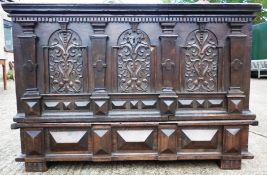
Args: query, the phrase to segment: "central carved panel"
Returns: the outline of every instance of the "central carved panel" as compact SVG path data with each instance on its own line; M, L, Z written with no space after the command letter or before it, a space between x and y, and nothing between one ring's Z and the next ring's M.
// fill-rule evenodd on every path
M187 39L186 45L185 60L185 90L191 92L208 92L217 90L217 68L218 56L217 41L216 37L213 33L208 30L203 29L199 29L194 31L190 33Z
M120 37L118 41L118 47L119 45L118 54L118 88L120 92L145 92L149 91L150 87L150 78L151 74L150 67L151 57L150 42L149 38L146 33L138 29L134 30L135 29L130 29L123 32Z
M77 33L71 30L63 29L57 31L52 34L49 40L49 65L50 93L78 93L83 91L83 59L82 55L83 51L83 47L81 47L81 40Z

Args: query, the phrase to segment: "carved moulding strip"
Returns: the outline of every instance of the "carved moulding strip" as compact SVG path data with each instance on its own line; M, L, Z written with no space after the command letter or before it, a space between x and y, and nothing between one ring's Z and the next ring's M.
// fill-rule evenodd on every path
M132 29L127 30L122 33L118 40L118 45L119 47L117 55L118 71L118 88L119 92L147 92L150 90L151 64L151 59L150 40L147 34L141 30L137 29L137 24L132 24Z
M225 100L222 98L215 98L205 99L201 98L197 99L192 99L180 98L178 101L178 108L183 109L187 108L190 109L209 109L220 108L224 108L226 104L225 105Z
M210 31L204 28L204 26L200 23L200 29L194 31L190 33L186 40L185 55L185 91L192 92L211 92L217 90L217 76L218 65L217 67L219 54L218 47L218 42L216 36Z
M48 23L55 23L62 20L72 22L82 23L93 22L114 22L118 23L139 22L151 23L166 22L170 22L189 23L204 22L215 23L238 22L240 22L247 23L252 21L253 17L252 15L242 15L244 16L237 15L233 15L229 16L225 15L221 16L217 15L212 15L203 17L199 17L199 15L186 16L182 15L174 15L148 16L134 15L136 16L126 15L121 16L119 15L114 16L110 15L106 15L88 16L69 16L65 17L59 16L49 16L41 15L33 17L32 16L22 15L24 16L19 15L21 16L12 16L12 20L15 22L28 21L32 21Z
M50 93L78 93L83 92L83 52L85 48L82 44L81 38L79 36L76 32L70 29L67 29L67 25L64 21L64 24L61 24L61 29L56 31L50 36L48 46L48 57L49 79L49 89Z
M74 99L70 100L43 100L42 106L44 112L45 111L62 111L66 112L79 111L89 111L90 107L90 101L86 99Z

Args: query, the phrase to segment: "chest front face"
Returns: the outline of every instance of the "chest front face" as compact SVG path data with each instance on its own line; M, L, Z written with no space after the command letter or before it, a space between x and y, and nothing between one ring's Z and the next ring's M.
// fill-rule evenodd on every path
M189 159L222 159L221 168L240 168L241 157L248 157L247 147L248 125L254 122L255 116L249 112L250 44L251 40L250 35L251 21L258 5L203 5L199 4L183 5L150 5L150 9L143 5L50 5L40 4L36 6L10 4L5 7L11 14L13 22L14 49L17 91L18 113L14 120L21 129L22 149L28 171L46 171L46 161L65 160L85 160L100 161L123 160L166 160ZM39 163L29 157L33 155L37 156Z

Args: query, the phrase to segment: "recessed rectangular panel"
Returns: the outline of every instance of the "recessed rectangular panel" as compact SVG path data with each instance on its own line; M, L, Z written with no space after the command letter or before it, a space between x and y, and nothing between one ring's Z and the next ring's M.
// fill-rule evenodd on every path
M220 134L219 129L215 128L182 128L181 131L181 149L216 149L218 148L219 132Z
M149 150L154 150L156 146L156 134L153 128L133 128L129 129L120 129L116 130L116 145L117 151L129 151L127 150L134 151L139 151L144 150L142 151Z
M49 130L48 132L49 136L50 148L51 151L61 152L68 151L84 151L88 150L88 131L86 130Z

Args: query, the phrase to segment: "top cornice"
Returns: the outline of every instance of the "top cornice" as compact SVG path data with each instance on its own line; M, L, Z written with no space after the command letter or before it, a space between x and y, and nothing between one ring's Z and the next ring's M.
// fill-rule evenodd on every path
M253 13L261 10L261 5L257 3L252 3L242 4L238 3L224 4L217 4L213 3L209 4L41 4L9 3L3 3L2 6L4 10L12 16L14 15L33 14L31 15L37 14L39 15L44 14L101 14L138 15L142 15L171 14L171 15L178 14L176 15L183 14L253 14Z

